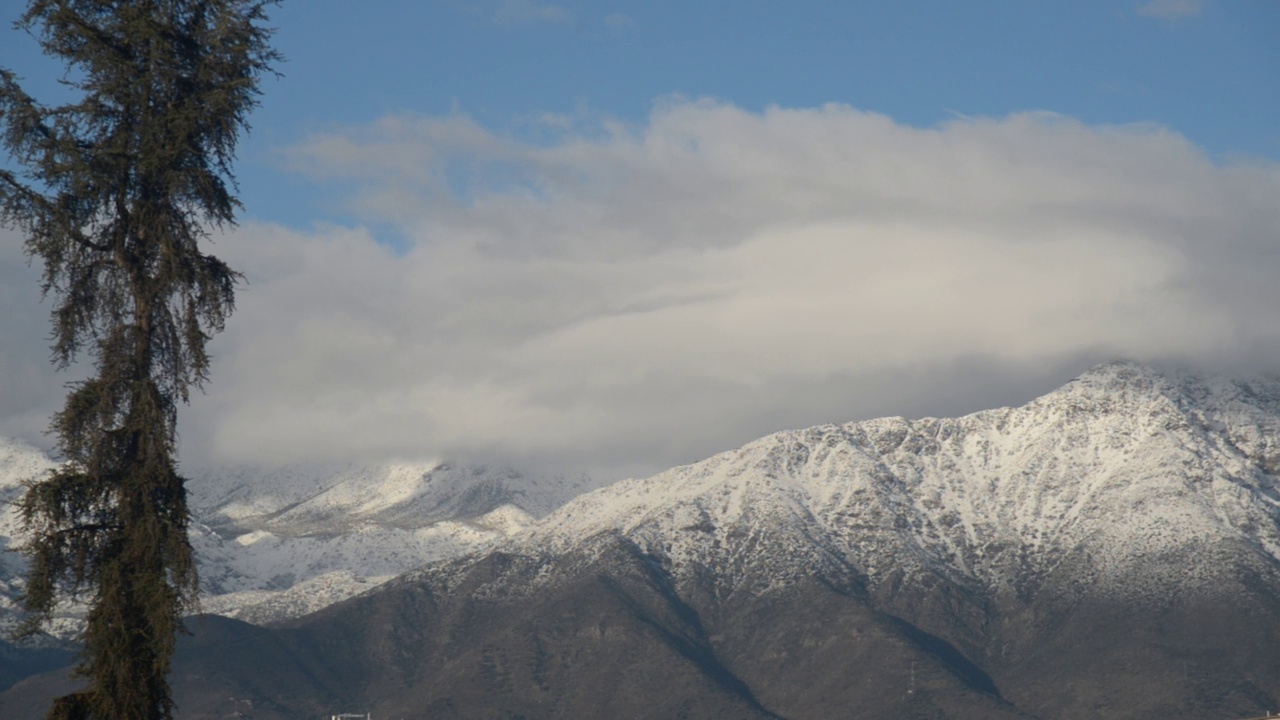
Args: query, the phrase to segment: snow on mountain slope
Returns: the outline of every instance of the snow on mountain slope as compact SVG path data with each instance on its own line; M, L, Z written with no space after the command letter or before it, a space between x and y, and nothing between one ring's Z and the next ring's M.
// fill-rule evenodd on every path
M264 591L288 591L316 578L329 577L331 585L347 573L364 579L350 584L351 594L363 590L366 582L380 582L426 563L471 553L516 532L590 486L589 478L527 474L508 468L464 467L441 463L401 464L330 467L293 467L264 472L241 471L193 478L191 485L194 513L210 532L201 534L197 548L202 564L202 581L209 594L254 598ZM272 607L306 606L293 601L272 601ZM341 593L331 589L325 596L340 599ZM209 606L227 608L230 599ZM240 611L226 613L240 618Z
M24 584L25 562L21 556L13 552L8 552L15 544L13 539L18 533L20 526L18 515L13 503L23 492L22 482L27 479L36 478L56 466L51 460L35 447L20 441L0 437L0 503L4 503L0 510L0 628L9 627L2 619L13 616L17 608L15 601Z
M523 473L507 467L459 466L446 463L391 463L379 465L299 466L268 470L238 469L192 477L190 488L197 516L208 519L215 528L221 524L264 529L280 534L338 532L370 523L413 528L448 519L479 516L505 504L514 505L539 518L580 493L595 487L589 478Z
M1229 380L1114 363L1095 368L1065 386L1021 407L990 410L955 419L882 419L777 433L696 464L594 490L590 479L433 463L227 471L192 478L193 539L200 561L206 609L261 622L315 610L430 562L484 554L494 547L541 558L590 557L594 539L623 535L682 578L714 578L715 592L762 591L814 575L864 578L873 592L929 573L982 592L1026 597L1049 585L1059 594L1157 594L1176 582L1181 592L1211 591L1226 572L1280 573L1280 380ZM0 443L0 491L10 500L19 492L18 480L53 466L37 450L5 440ZM8 599L20 586L18 557L0 558L0 589ZM0 517L0 535L10 539L16 530L12 509Z
M562 554L588 546L592 537L622 534L668 564L677 578L714 573L723 592L749 585L754 592L813 572L858 573L874 587L919 573L935 573L972 588L1027 595L1049 581L1061 593L1140 595L1160 592L1175 582L1185 592L1212 592L1219 577L1244 562L1258 572L1277 573L1280 553L1280 382L1266 379L1226 380L1115 363L1097 367L1060 389L1019 408L996 409L954 419L883 419L778 433L707 460L644 479L625 481L580 497L510 541L511 549L532 554Z
M307 613L366 590L425 563L473 553L516 532L580 492L592 487L590 478L522 473L506 467L459 466L441 463L390 463L381 465L303 466L265 470L244 468L192 477L189 486L194 518L190 531L201 574L203 610L263 622ZM22 493L22 483L56 466L38 449L16 440L0 439L0 498L7 504L0 518L0 543L8 547L20 533L12 502ZM13 600L22 589L24 560L14 553L0 554L0 617L11 623L18 612ZM68 622L59 622L58 634L75 634L75 609L68 609Z

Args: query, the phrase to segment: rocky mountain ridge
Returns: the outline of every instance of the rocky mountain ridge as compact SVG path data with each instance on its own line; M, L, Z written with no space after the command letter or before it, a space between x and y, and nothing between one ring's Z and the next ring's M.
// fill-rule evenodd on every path
M701 462L587 492L498 541L407 573L358 596L267 629L220 622L186 645L174 670L180 699L194 719L247 711L264 720L355 710L389 716L566 718L607 716L764 718L901 717L1012 719L1196 717L1229 720L1280 709L1280 380L1225 379L1117 363L1101 366L1029 404L950 419L882 419L777 433ZM22 684L0 698L0 708L31 701L39 687ZM293 505L285 502L255 517L286 517ZM377 496L343 491L361 508ZM245 659L272 657L269 668Z
M677 578L713 567L732 590L734 565L749 552L769 561L794 556L792 565L773 568L769 575L779 582L828 562L855 569L873 588L912 573L932 573L982 592L1025 594L1069 571L1072 583L1054 587L1061 594L1086 586L1091 594L1141 594L1159 590L1167 581L1149 561L1177 554L1212 555L1217 547L1246 548L1263 568L1280 562L1280 490L1274 473L1280 466L1280 382L1268 379L1230 380L1158 372L1137 365L1117 363L1098 367L1060 389L1019 408L1002 408L953 419L888 418L777 433L704 461L646 478L623 481L578 497L502 544L505 551L555 557L603 535L621 535L667 565ZM1216 563L1197 563L1179 570L1182 591L1214 588Z
M193 512L192 541L198 557L204 611L263 623L300 616L370 589L395 576L430 562L470 554L514 533L582 491L594 487L590 478L521 472L508 467L464 466L434 462L296 466L280 468L238 468L193 476L188 485ZM23 481L52 469L56 464L37 448L21 441L0 438L0 542L8 548L21 533L12 502L21 494ZM21 590L24 564L19 554L0 555L0 623L13 623L17 610L14 600ZM78 609L68 607L51 629L59 637L72 638L77 630Z
M590 589L597 578L628 600L590 622L661 628L677 656L705 658L743 684L737 699L782 717L825 717L833 705L803 699L791 685L814 681L793 671L794 658L827 654L843 674L871 672L848 664L874 646L895 668L892 681L900 691L907 666L927 671L938 717L1142 717L1194 708L1225 718L1280 706L1280 675L1257 670L1280 661L1280 468L1280 381L1264 378L1228 380L1117 363L1097 367L1064 387L1021 407L991 410L955 419L883 419L778 433L710 459L643 479L626 480L581 496L486 552L411 572L367 596L300 622L299 629L349 624L356 609L393 607L426 591L452 612L522 618L543 651L496 636L486 642L505 649L506 681L514 682L547 652L581 653L584 640L546 640L572 632L544 608L606 602ZM897 714L920 697L874 702L864 691L855 698ZM506 707L536 708L538 693L508 690ZM425 664L467 657L460 648L421 655ZM846 621L861 644L825 634ZM460 675L452 691L485 695ZM421 622L445 633L459 632L432 615ZM573 717L562 708L537 717ZM944 706L970 708L949 715Z

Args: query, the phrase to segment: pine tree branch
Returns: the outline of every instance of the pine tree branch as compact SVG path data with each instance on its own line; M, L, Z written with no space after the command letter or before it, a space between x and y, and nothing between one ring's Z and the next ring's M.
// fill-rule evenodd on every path
M17 195L32 209L26 215L47 218L55 218L59 216L52 204L47 198L31 189L17 180L11 172L0 170L0 181L7 185L10 193ZM103 252L107 252L111 249L107 244L95 242L87 237L77 228L68 227L63 223L62 231L68 239L87 249ZM8 194L0 187L0 200L5 200ZM5 208L8 204L7 200L0 207Z

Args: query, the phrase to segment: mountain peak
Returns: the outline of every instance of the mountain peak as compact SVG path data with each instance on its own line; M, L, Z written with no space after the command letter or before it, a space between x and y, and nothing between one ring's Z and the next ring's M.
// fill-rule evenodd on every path
M1259 567L1280 563L1280 491L1275 476L1280 464L1280 385L1275 380L1234 380L1157 369L1133 363L1106 363L1027 405L948 419L889 418L777 433L701 462L642 479L624 481L574 500L512 541L530 550L568 549L594 537L618 532L670 564L674 575L702 576L715 567L731 586L756 562L782 572L823 563L843 575L846 566L865 576L874 587L913 572L941 574L967 586L1028 592L1086 574L1090 585L1057 587L1057 592L1144 593L1166 581L1152 570L1151 557L1210 556L1223 547L1248 547ZM1186 567L1183 583L1211 589L1218 570L1199 563Z
M1054 405L1102 413L1165 412L1203 419L1209 415L1220 416L1218 420L1270 424L1269 418L1280 414L1280 380L1262 375L1236 376L1199 372L1177 367L1158 367L1126 361L1114 361L1095 366L1060 388L1034 401L1031 405Z

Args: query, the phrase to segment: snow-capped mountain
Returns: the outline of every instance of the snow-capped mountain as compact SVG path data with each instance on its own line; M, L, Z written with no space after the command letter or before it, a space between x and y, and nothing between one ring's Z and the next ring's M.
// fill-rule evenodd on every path
M457 466L444 462L333 466L299 466L267 469L243 468L192 477L189 486L194 518L192 537L201 573L203 611L263 622L298 616L367 590L395 576L429 562L472 553L514 533L582 491L593 487L587 477L523 473L507 467ZM0 439L0 499L7 505L0 517L0 542L10 546L20 531L12 503L22 492L21 483L54 467L54 462L37 449L21 441ZM0 557L0 614L12 618L14 598L22 587L23 558L8 552ZM76 610L72 607L54 629L61 635L74 635Z
M360 639L342 647L369 668L367 684L349 696L389 715L448 702L460 716L517 713L532 717L579 717L637 713L737 717L835 718L855 708L865 717L1058 718L1243 717L1280 706L1280 466L1280 380L1223 379L1112 362L1032 402L951 419L882 419L777 433L704 461L586 493L493 548L453 561L431 565L293 625L303 637L327 638L341 632ZM392 638L381 628L388 618L414 630ZM595 678L606 690L584 692L582 677ZM413 658L416 674L397 674L405 658Z
M14 545L19 526L18 514L13 504L23 493L23 480L38 477L56 466L45 454L29 444L21 441L0 438L0 548L6 552L0 552L0 630L10 626L17 610L16 599L24 585L26 563L23 558L11 550Z
M559 555L605 535L622 535L665 564L677 577L714 572L727 592L748 578L778 586L821 569L863 575L873 588L917 573L934 573L976 590L1026 594L1049 582L1057 593L1088 592L1126 595L1157 593L1176 580L1182 592L1214 591L1226 566L1212 559L1247 553L1260 572L1275 573L1280 557L1280 383L1271 379L1226 380L1116 363L1101 366L1023 407L990 410L954 419L890 418L777 433L704 461L643 479L627 480L579 497L507 542L509 551ZM1197 561L1170 567L1172 557L1193 558Z
M206 598L202 602L204 611L261 622L299 616L369 589L397 575L430 562L471 554L511 535L583 491L594 488L588 477L523 473L507 467L462 466L433 462L371 465L291 467L269 470L237 470L191 479L193 513L203 526L195 540Z
M239 558L213 563L228 570L225 588L264 578L250 551L263 542L263 557L285 557L303 574L278 579L297 595L241 596L246 618L291 616L344 596L402 534L457 527L500 528L459 552L275 629L219 624L175 665L179 696L222 717L250 701L282 718L318 714L336 702L390 716L569 718L635 716L790 718L868 717L1041 718L1245 717L1280 708L1280 380L1216 378L1112 362L1028 404L949 419L882 419L777 433L695 464L593 490L587 482L529 483L546 503L510 509L513 490L485 490L494 474L424 466L246 480L195 493L210 541ZM360 555L361 532L379 536L376 556ZM554 507L578 489L591 491Z

